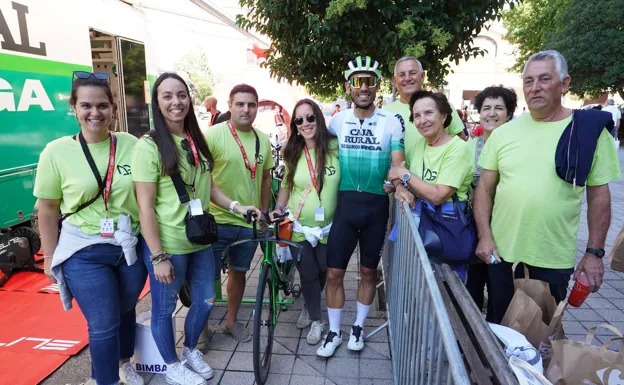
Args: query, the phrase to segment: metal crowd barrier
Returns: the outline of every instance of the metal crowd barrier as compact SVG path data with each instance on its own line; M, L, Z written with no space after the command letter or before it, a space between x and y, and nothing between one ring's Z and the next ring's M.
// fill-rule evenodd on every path
M389 223L394 224L394 218L398 219L398 239L396 243L390 242L385 246L382 261L386 293L394 385L439 384L463 384L467 385L471 383L435 276L432 267L421 240L413 217L406 203L394 205Z

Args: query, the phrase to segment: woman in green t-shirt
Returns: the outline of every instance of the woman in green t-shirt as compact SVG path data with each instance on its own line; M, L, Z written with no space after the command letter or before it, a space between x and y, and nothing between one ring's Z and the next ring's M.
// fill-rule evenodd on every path
M168 384L202 384L213 376L213 369L203 360L203 356L196 346L215 301L214 280L214 259L212 249L209 245L200 245L190 242L186 235L185 219L190 211L195 216L209 211L210 201L229 210L234 215L243 214L252 209L260 216L260 210L250 206L243 206L227 197L212 181L213 159L205 139L201 132L192 106L188 86L181 77L173 73L163 73L154 84L152 98L152 110L155 129L139 140L135 148L132 166L140 212L141 229L144 239L143 258L149 272L152 303L151 329L158 349L167 366L166 379ZM189 309L184 327L185 336L184 347L179 359L176 349L175 333L171 320L176 307L178 296L185 280L189 283L192 305ZM184 184L191 202L182 204L171 177L179 174Z
M291 240L303 246L301 260L296 264L300 275L305 306L296 325L302 329L312 324L307 337L308 344L315 345L320 341L325 325L321 317L321 293L325 286L327 275L327 240L336 207L340 176L337 142L335 138L330 139L322 112L314 101L304 98L295 105L290 126L291 134L283 150L285 166L285 178L279 191L275 211L282 215L288 206L294 223L294 230ZM291 253L296 256L296 250L292 247Z
M117 108L106 73L94 73L75 71L69 101L81 129L77 135L63 137L48 143L40 156L33 195L38 198L40 232L45 257L44 273L58 285L64 308L70 310L73 296L87 321L92 365L91 377L99 384L116 384L121 380L124 384L141 385L145 382L135 371L130 362L134 352L135 335L136 303L145 283L147 273L144 264L137 260L138 208L129 166L136 138L130 134L109 132ZM59 214L65 216L59 237Z
M467 143L470 151L474 167L473 178L470 190L470 199L474 196L473 192L479 181L482 169L478 164L479 157L484 146L493 131L512 119L517 106L517 95L513 89L500 86L492 86L486 88L475 96L474 103L480 115L480 123L484 131L483 135L472 139ZM489 292L490 288L488 277L488 265L484 263L476 263L471 266L468 274L467 289L480 310L483 310L484 300L484 286Z
M422 205L421 210L428 210L432 212L437 206L441 206L442 213L455 214L456 211L452 202L455 193L459 201L460 210L465 210L467 203L467 193L472 177L472 164L466 143L457 136L450 136L445 130L451 123L452 109L445 95L441 93L421 90L413 94L409 103L412 114L410 118L422 136L415 143L416 148L412 153L408 170L405 166L392 168L389 173L389 180L399 179L420 199L418 203ZM466 267L458 265L456 270L465 282L466 276Z

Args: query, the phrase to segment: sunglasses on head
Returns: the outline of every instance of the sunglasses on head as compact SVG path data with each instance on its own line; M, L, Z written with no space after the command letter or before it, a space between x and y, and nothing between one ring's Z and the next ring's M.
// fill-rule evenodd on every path
M313 123L317 120L316 119L315 115L311 114L310 114L305 117L305 118L308 123ZM304 118L302 117L297 117L294 119L294 123L298 126L299 126L303 125L304 121Z
M74 76L81 79L88 79L92 77L93 77L99 80L107 80L109 79L109 75L108 73L100 72L93 72L93 73L85 71L73 71L73 76Z
M195 159L189 142L188 139L182 139L181 144L182 148L186 151L187 155L187 160L191 165L195 165Z
M377 86L378 80L375 76L369 76L365 77L363 76L359 76L355 75L357 76L352 76L349 80L349 84L354 88L361 88L365 83L369 89Z

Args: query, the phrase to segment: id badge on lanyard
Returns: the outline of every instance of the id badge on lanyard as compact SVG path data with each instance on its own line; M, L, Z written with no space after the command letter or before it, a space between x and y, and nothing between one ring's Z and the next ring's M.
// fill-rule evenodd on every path
M195 173L191 187L193 198L189 202L189 211L192 216L200 216L204 213L202 204L200 199L196 198L195 179L199 170L200 165L199 156L197 149L191 136L187 131L187 137L190 145L194 160Z

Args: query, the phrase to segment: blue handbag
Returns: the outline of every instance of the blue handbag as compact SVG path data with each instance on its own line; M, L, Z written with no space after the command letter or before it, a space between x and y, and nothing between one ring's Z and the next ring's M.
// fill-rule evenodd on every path
M478 241L476 227L470 207L464 202L459 202L458 196L454 193L452 202L446 202L439 206L433 206L430 202L422 200L421 204L419 230L425 249L430 257L448 262L468 263L477 259L475 252Z
M478 243L477 232L470 206L465 202L459 202L458 194L454 193L451 201L446 202L439 206L435 206L428 201L420 200L420 221L418 229L426 251L429 256L447 263L468 263L477 259L475 252ZM424 175L424 155L423 157L423 177Z

